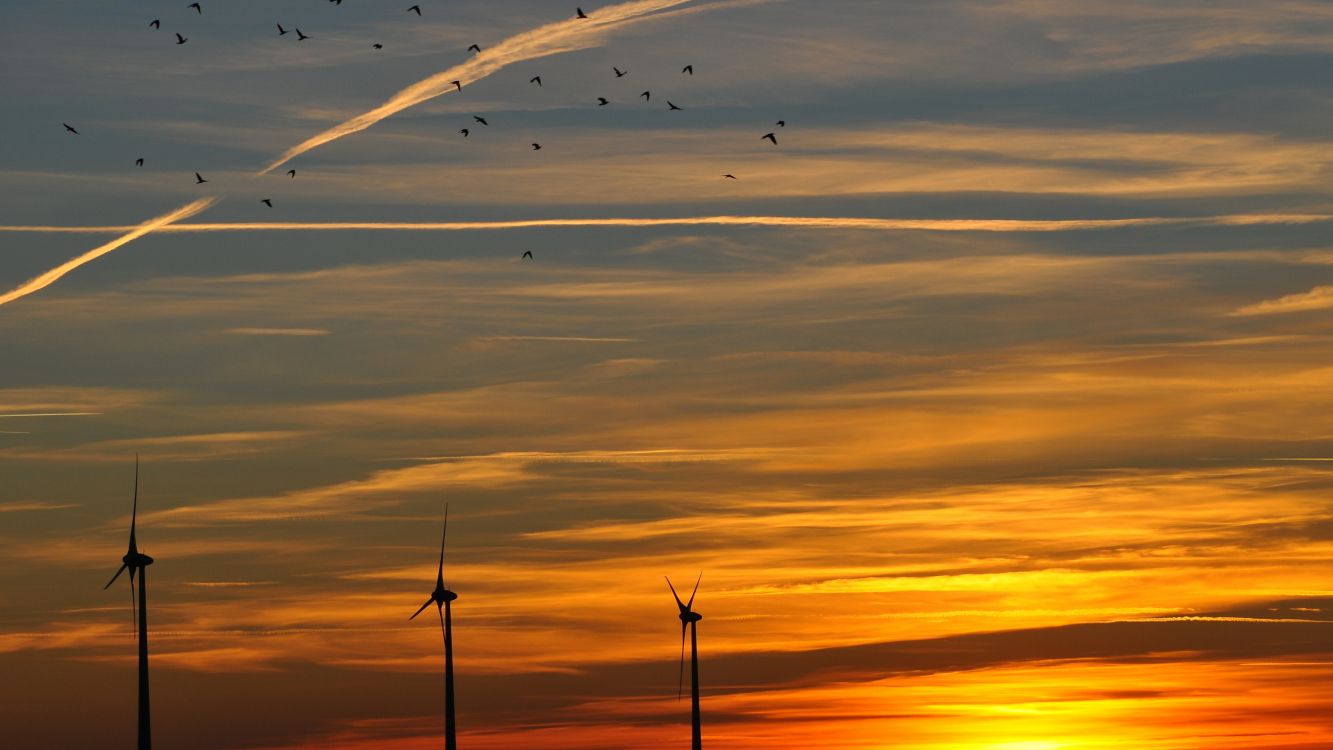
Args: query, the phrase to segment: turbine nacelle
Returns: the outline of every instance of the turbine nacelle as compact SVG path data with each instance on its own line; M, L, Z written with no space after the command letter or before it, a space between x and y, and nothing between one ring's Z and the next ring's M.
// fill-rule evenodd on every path
M132 569L146 567L154 563L154 558L136 550L126 554L122 558L122 562L125 567Z
M692 611L688 611L680 613L679 618L682 622L682 623L689 624L697 623L703 619L702 615Z

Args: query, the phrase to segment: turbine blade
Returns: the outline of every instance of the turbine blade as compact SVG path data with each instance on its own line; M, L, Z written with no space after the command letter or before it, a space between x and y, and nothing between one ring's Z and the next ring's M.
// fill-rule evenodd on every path
M448 510L448 504L446 504L446 510L442 536L439 564L439 576L442 582L442 574L446 540L447 540Z
M432 597L425 602L409 619L409 621L413 620L433 602L434 598Z
M685 659L685 645L687 624L682 620L681 654L680 659L680 667L678 685L678 702L683 696L683 682Z
M683 602L682 602L669 578L664 576L667 581L678 607L682 613L689 611Z
M137 498L139 479L139 455L136 454L135 468L134 489L132 511L132 521L130 535L129 548L132 552L137 550L136 536L137 516Z
M691 595L689 600L686 605L687 609L692 609L692 605L699 588L701 582L702 576L702 572L701 572L696 582L696 585Z
M110 587L127 568L129 566L126 564L122 564L110 581L104 586L104 590L109 589Z

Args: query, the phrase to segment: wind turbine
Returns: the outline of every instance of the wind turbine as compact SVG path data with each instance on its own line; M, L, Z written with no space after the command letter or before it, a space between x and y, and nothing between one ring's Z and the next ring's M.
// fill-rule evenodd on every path
M122 558L122 565L104 588L108 589L128 569L133 604L135 593L135 579L137 573L138 579L137 615L135 621L138 639L138 750L151 750L151 733L149 687L147 603L146 594L146 568L154 562L153 558L140 552L136 540L138 473L139 460L136 454L135 469L134 496L128 550Z
M443 635L445 659L445 750L456 750L456 736L451 609L451 604L459 596L445 587L443 579L443 567L445 544L447 538L448 508L446 504L446 510L437 577L435 588L426 601L408 620L413 620L432 603L436 604L439 613Z
M683 693L684 661L685 636L688 628L691 648L692 722L692 750L702 750L699 684L699 667L697 637L697 624L703 617L691 609L702 578L701 572L688 602L682 602L668 577L667 581L679 610L679 618L682 624L680 675L678 690L678 701Z

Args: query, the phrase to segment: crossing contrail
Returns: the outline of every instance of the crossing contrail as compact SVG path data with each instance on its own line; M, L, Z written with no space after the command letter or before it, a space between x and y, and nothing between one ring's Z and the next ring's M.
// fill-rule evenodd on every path
M267 222L177 223L160 226L156 231L163 233L388 231L417 232L503 230L535 228L562 228L708 226L788 227L804 229L1008 233L1090 231L1130 228L1190 225L1195 226L1224 226L1333 223L1333 215L1311 214L1240 214L1196 217L1144 217L1113 219L926 219L858 217L750 216L727 215L659 218L594 218L429 222ZM111 226L0 226L0 233L102 234L129 231L135 227Z
M503 40L464 63L429 77L400 91L380 106L317 135L288 150L259 174L267 174L296 156L343 137L363 130L392 115L456 89L453 81L475 82L517 62L595 46L615 27L663 15L675 8L697 2L693 0L634 0L600 9L588 19L570 19L545 25ZM166 215L132 228L124 236L92 250L35 278L0 296L0 306L44 289L71 271L134 240L196 214L215 204L219 198L203 198ZM726 7L737 4L735 0L699 5L698 10Z
M72 271L132 241L179 220L198 214L217 202L218 198L203 198L132 228L125 234L112 241L97 247L20 285L11 291L0 295L0 305L4 305L44 289Z
M595 46L610 29L689 3L694 0L635 0L600 9L587 19L573 18L545 25L509 38L481 52L466 62L424 79L401 90L379 106L316 135L289 149L259 174L267 174L295 157L333 141L365 129L395 114L436 97L459 90L454 82L471 83L514 63Z

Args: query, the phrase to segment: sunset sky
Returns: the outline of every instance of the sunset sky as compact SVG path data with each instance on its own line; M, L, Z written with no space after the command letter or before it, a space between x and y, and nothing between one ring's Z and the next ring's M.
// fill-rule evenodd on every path
M438 623L409 617L432 588L445 503L451 516L445 580L453 590L460 743L464 748L651 749L688 746L690 704L676 700L681 627L663 575L688 585L703 570L698 600L705 745L716 748L971 750L1310 750L1333 747L1333 16L1328 0L655 0L602 3L508 0L406 0L225 0L128 2L3 0L0 238L0 746L39 750L132 746L136 657L126 587L102 590L124 553L137 453L142 458L137 539L149 556L155 740L166 750L422 750L441 746L442 660Z

